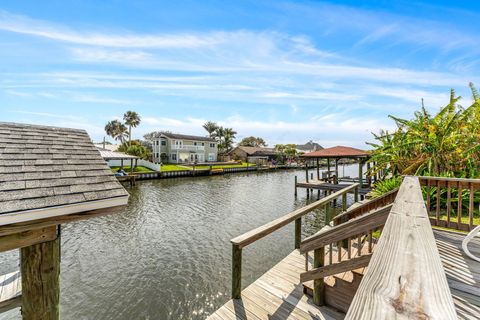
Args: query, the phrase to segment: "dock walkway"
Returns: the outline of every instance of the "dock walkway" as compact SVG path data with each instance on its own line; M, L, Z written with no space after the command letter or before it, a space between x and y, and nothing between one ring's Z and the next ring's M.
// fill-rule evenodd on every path
M294 251L242 291L241 295L243 299L234 299L230 300L207 319L211 320L238 319L248 320L253 319L257 320L262 319L295 319L299 320L308 319L343 319L344 314L336 311L329 307L319 307L314 304L312 299L303 293L303 286L299 281L300 273L305 271L305 257L300 254L298 250Z
M330 307L319 307L314 304L312 299L303 293L303 286L300 282L300 273L305 272L305 257L295 250L242 291L242 299L231 299L208 318L209 320L234 319L246 320L277 319L343 319L345 314ZM461 249L461 243L466 234L435 229L434 235L459 319L478 319L480 312L480 265L466 256ZM477 237L469 245L471 252L476 255L480 255L480 241Z

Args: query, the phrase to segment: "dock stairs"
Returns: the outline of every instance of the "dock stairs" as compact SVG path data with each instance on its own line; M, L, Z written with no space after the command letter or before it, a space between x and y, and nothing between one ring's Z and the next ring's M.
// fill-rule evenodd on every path
M324 284L324 301L325 305L333 308L343 313L346 313L353 299L363 277L366 272L368 267L361 267L354 269L339 273L323 278ZM306 295L313 298L313 280L310 280L303 283L303 290ZM368 245L367 241L363 241L361 250L361 254L368 255ZM354 257L358 255L359 252L357 243L352 245L351 255ZM343 250L341 260L346 261L350 259L346 250ZM332 251L332 257L338 257L338 251L335 246ZM324 258L325 261L329 261L330 252L327 252ZM312 268L312 264L310 261L308 268ZM373 250L376 241L371 245ZM313 261L313 257L309 257L309 260Z
M304 254L306 259L305 270L300 276L304 294L315 299L315 285L321 293L319 304L329 307L346 314L355 295L362 279L367 270L369 261L374 250L382 228L390 211L395 196L396 190L372 201L365 200L356 203L345 211L333 218L331 222L314 235L302 241L300 248L300 253Z

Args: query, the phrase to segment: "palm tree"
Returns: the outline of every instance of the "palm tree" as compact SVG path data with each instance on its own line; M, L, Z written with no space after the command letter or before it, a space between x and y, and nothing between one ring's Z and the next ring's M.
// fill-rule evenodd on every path
M131 133L132 127L136 127L140 124L141 120L141 119L137 112L132 111L128 111L124 114L123 118L125 122L125 123L128 127L128 133L129 141L129 145L131 145L131 141L132 137Z
M226 128L222 131L224 131L223 138L223 147L226 152L228 152L233 146L234 140L237 133L236 131L235 131L231 128Z
M208 132L209 136L210 137L212 138L213 137L215 132L219 127L215 122L209 121L204 124L203 123L203 128Z
M126 125L122 123L119 122L119 124L116 129L114 133L114 139L120 141L123 145L126 141L126 138L130 136Z

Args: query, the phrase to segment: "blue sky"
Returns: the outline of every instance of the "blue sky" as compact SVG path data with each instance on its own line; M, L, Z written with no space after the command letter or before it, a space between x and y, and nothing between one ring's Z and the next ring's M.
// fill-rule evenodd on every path
M131 109L140 113L143 122L133 133L136 138L154 129L193 134L204 134L201 124L209 120L234 128L240 138L251 135L261 136L271 145L278 143L301 143L312 139L326 146L342 144L363 147L366 140L371 140L371 132L394 127L387 114L410 118L424 97L427 108L434 111L447 102L450 88L455 88L465 106L471 102L467 82L480 83L480 4L473 2L453 2L365 1L360 5L355 1L332 2L304 1L0 1L0 105L2 120L81 128L86 129L94 140L102 140L104 124Z

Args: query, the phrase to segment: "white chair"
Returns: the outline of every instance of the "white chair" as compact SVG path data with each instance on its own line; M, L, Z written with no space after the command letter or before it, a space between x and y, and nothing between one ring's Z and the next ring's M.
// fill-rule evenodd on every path
M478 262L480 262L480 258L475 256L470 252L468 248L468 244L475 236L480 235L480 225L476 227L471 231L469 233L464 239L462 242L462 248L466 255L472 259Z

